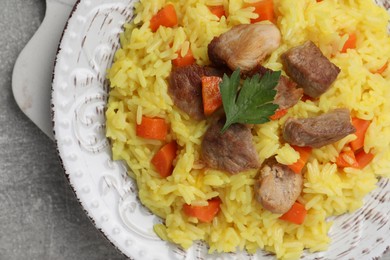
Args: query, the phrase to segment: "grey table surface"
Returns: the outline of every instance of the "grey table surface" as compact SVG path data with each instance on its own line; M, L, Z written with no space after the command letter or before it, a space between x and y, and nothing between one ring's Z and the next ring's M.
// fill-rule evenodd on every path
M17 259L126 259L100 233L92 224L77 201L64 175L63 170L58 159L54 143L33 124L19 109L12 95L11 80L12 70L17 56L38 28L44 16L45 8L45 0L0 0L0 85L1 89L0 100L0 247L0 260ZM390 254L386 253L382 259L390 260ZM37 60L37 67L41 61Z

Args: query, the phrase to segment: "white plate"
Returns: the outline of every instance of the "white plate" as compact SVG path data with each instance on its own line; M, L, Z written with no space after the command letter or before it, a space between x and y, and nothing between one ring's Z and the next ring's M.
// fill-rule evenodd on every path
M141 205L137 196L137 189L134 181L127 176L125 164L112 161L109 143L105 136L105 119L104 114L108 88L105 72L111 64L114 52L119 46L118 37L124 23L132 18L134 0L82 0L77 3L65 29L57 57L54 73L52 95L52 113L55 138L62 163L69 181L86 212L100 231L126 256L137 259L271 259L273 255L260 251L252 257L244 252L233 254L207 255L207 247L202 243L197 243L189 250L185 251L174 245L160 240L153 232L153 224L161 221ZM336 218L330 233L332 243L327 251L314 254L304 253L306 259L366 259L381 256L390 243L390 180L380 180L378 188L366 198L364 207L351 215L347 214ZM382 1L388 5L390 1Z

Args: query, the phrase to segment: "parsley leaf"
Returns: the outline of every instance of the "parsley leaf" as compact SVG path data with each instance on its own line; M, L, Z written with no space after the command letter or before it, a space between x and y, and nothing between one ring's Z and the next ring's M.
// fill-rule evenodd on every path
M267 72L262 78L257 74L250 78L245 79L240 89L240 70L238 69L232 73L230 79L225 73L223 80L220 84L220 90L222 98L223 107L226 115L226 120L225 124L221 130L221 134L225 132L229 126L235 123L254 124L261 124L270 121L269 117L273 115L279 106L272 103L276 95L275 87L277 86L281 73L280 71L269 73Z

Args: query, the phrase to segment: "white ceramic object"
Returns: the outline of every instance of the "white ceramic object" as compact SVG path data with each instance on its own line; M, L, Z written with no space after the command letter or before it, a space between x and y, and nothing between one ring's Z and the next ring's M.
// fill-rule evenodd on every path
M76 5L66 27L57 58L54 73L52 97L52 112L56 144L67 176L79 200L94 223L113 244L128 257L138 259L273 259L272 255L260 250L256 255L249 255L244 252L233 254L219 254L207 255L207 246L199 242L187 251L159 239L152 230L154 224L161 221L141 205L137 195L137 188L135 182L127 176L125 164L112 161L109 143L105 136L105 119L104 114L108 88L105 73L112 62L114 52L119 46L118 37L124 23L131 20L133 13L133 0L81 0ZM365 206L352 215L346 214L335 219L330 233L332 243L327 251L313 254L304 253L305 259L370 259L381 256L390 243L390 180L380 180L379 188L366 197Z
M13 93L16 101L21 110L49 137L53 139L50 105L50 98L52 78L52 73L59 42L65 25L76 0L46 0L46 12L45 17L40 27L20 54L15 64L13 72L12 85Z

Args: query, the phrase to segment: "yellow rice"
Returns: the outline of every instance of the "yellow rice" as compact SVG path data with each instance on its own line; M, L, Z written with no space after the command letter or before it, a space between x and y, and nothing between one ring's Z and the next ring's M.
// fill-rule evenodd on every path
M387 32L388 14L369 0L328 0L318 3L314 0L275 0L276 23L282 34L282 45L265 61L264 66L281 71L280 55L287 50L308 40L312 40L332 62L341 68L341 73L331 89L317 101L301 101L288 111L288 115L279 120L256 126L254 130L254 142L261 162L274 154L279 162L289 164L295 162L299 155L280 137L280 130L287 117L307 117L317 115L338 107L350 108L354 116L372 121L366 136L364 150L375 153L374 161L363 170L349 168L339 169L334 162L344 145L357 137L351 135L334 144L315 149L304 174L304 189L298 200L305 205L308 213L305 221L301 226L278 220L279 215L263 210L254 198L253 185L257 170L251 170L233 176L217 170L203 168L200 151L202 137L208 126L207 121L194 121L186 114L175 107L167 92L167 79L172 68L171 60L176 58L178 49L183 55L190 47L199 65L209 64L206 47L212 39L235 25L249 23L251 18L257 18L251 7L244 8L244 3L257 2L257 0L171 0L177 10L180 26L173 28L162 27L154 34L149 29L150 18L168 2L164 0L142 0L136 6L136 15L132 23L125 25L125 31L120 38L122 48L116 52L114 63L108 73L111 86L107 111L107 135L112 141L113 156L115 160L125 160L131 170L129 174L137 181L141 201L155 214L165 219L164 224L155 225L155 231L161 238L188 248L197 240L204 240L210 245L209 252L231 252L239 250L246 250L251 253L264 249L275 253L278 258L299 258L305 248L311 252L325 250L331 242L327 234L332 223L327 221L327 217L354 211L363 205L362 198L375 188L378 177L390 177L390 94L389 87L390 68L381 75L372 73L386 63L390 53L390 40ZM134 126L142 121L142 115L162 117L171 125L168 140L176 140L180 147L173 174L165 179L160 178L151 165L151 158L162 145L161 141L143 139L136 136ZM182 204L205 205L207 200L218 195L222 200L220 213L210 224L198 222L196 218L186 217L182 211ZM346 39L346 33L355 32L357 36L357 47L341 55L340 51ZM223 4L228 15L219 20L209 12L208 6Z

